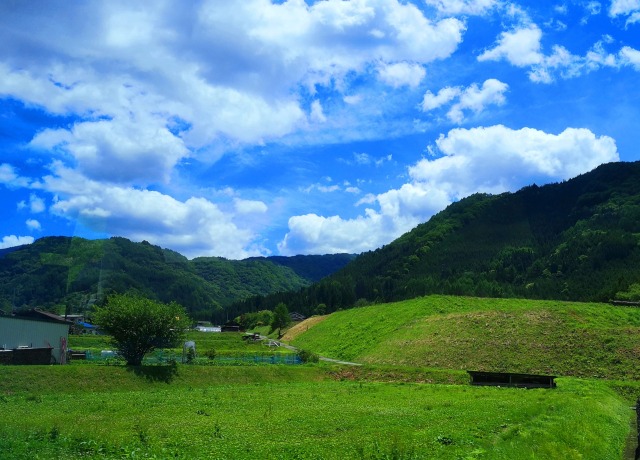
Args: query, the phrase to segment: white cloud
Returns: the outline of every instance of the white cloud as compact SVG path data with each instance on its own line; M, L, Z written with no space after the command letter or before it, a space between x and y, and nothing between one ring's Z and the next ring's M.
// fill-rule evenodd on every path
M627 20L625 24L627 26L628 26L635 23L640 22L640 11L638 11L633 13L632 13Z
M146 240L165 247L169 247L189 257L208 255L239 259L256 255L264 255L266 251L254 244L255 235L248 229L239 227L235 222L236 213L224 211L216 204L204 198L194 197L181 201L159 192L94 181L57 162L53 166L52 174L46 177L35 187L61 197L51 206L51 213L73 220L77 220L96 232L106 232L138 241ZM264 213L266 206L257 201L235 200L235 211L239 217L249 212Z
M322 106L319 100L314 100L311 105L311 111L310 116L311 120L318 123L322 123L328 121L324 114Z
M82 171L90 177L129 183L132 177L141 174L141 181L166 181L173 165L188 155L219 155L243 145L262 144L308 128L298 93L302 87L314 92L317 87L349 94L347 75L376 73L392 86L417 85L424 76L423 65L450 56L462 40L465 24L454 17L432 22L415 5L397 0L356 1L352 2L329 0L308 5L297 0L275 3L265 0L249 0L235 3L211 1L190 5L168 1L153 8L133 8L129 3L115 1L105 5L90 4L74 7L82 21L75 21L61 2L50 2L35 16L27 3L0 11L7 26L0 33L0 95L40 106L53 113L82 117L70 130L44 131L32 144L49 149L57 147L75 156ZM311 116L322 122L324 114L316 107ZM180 130L170 129L177 118L184 127ZM347 106L358 100L352 96L345 96ZM41 26L41 17L47 17L47 27ZM145 171L139 166L146 163L152 166Z
M541 43L542 31L535 25L531 24L514 31L502 33L495 48L487 50L478 57L478 61L493 61L506 60L513 65L520 67L529 67L528 75L531 81L538 83L552 83L557 75L565 79L577 77L586 73L605 67L618 68L624 65L633 65L633 49L625 46L616 54L605 51L605 45L610 45L615 41L611 36L605 35L583 56L574 55L564 47L559 45L553 45L551 54L545 55L542 51Z
M27 227L31 230L33 230L37 231L41 230L41 226L40 222L34 219L27 219L25 223Z
M527 184L528 178L537 176L546 182L564 180L588 171L603 163L619 160L615 142L612 138L606 136L596 137L590 130L569 128L557 135L529 128L514 130L500 125L490 127L468 129L455 129L436 141L437 147L444 156L435 160L422 160L410 169L410 174L415 180L447 185L453 199L457 199L477 191L498 192L517 189Z
M423 159L408 169L411 181L398 188L375 196L367 195L356 204L378 205L378 210L367 208L362 216L352 219L344 219L338 216L324 217L313 214L292 217L289 221L289 231L278 247L282 254L338 252L370 250L392 241L452 202L476 192L498 193L516 190L531 183L532 177L544 182L564 180L588 171L602 163L619 160L615 142L612 138L605 136L598 137L589 130L569 128L557 135L529 128L514 130L499 125L484 128L455 129L435 142L442 156L433 160Z
M78 165L78 170L90 178L109 182L145 184L163 182L168 182L171 173L178 161L187 156L189 152L181 139L173 135L164 125L163 121L153 117L140 119L134 117L126 120L119 119L76 123L71 130L46 130L36 135L31 142L31 147L49 150L59 148L73 155Z
M439 90L438 93L434 95L431 91L427 91L424 96L421 106L422 110L426 112L440 107L448 103L455 98L458 97L461 91L459 87L446 87Z
M31 193L29 199L29 207L31 212L35 214L40 213L46 210L46 206L44 200L36 195L37 194Z
M596 15L600 14L602 7L601 3L597 1L588 1L584 6L587 11L590 15Z
M0 165L0 184L4 184L10 187L27 187L29 184L29 179L22 177L18 174L13 166L9 164L4 163Z
M447 113L447 117L453 122L458 123L462 123L465 117L463 112L470 110L477 114L483 111L488 105L502 105L505 101L504 93L508 90L508 85L495 79L487 79L480 88L475 83L464 89L457 87L446 87L442 89L435 95L428 91L424 96L422 104L423 111L429 111L440 107L456 99L458 100L452 105Z
M393 155L389 154L385 156L379 157L373 157L367 153L361 152L353 152L353 160L345 159L341 159L340 161L348 165L358 165L362 166L373 165L377 167L380 167L389 162L393 160Z
M419 85L426 75L425 69L419 64L403 62L388 64L381 65L378 70L380 80L386 84L395 88L406 86L413 88L417 87Z
M23 236L9 235L7 236L3 236L0 242L0 249L4 249L18 246L30 244L34 242L34 238L30 236Z
M493 61L505 59L512 64L519 67L523 67L543 63L543 58L540 41L542 36L541 30L536 25L532 24L527 26L516 29L510 32L502 32L495 47L486 51L478 57L478 61Z
M234 201L235 208L237 213L242 214L262 214L267 212L268 208L264 202L255 200L247 200L236 198Z
M482 15L499 4L498 0L425 0L426 4L433 6L441 13L449 15Z
M640 0L612 0L610 5L609 14L612 18L620 15L628 15L635 12L640 11Z
M355 153L353 154L355 162L355 163L361 165L366 165L371 163L372 161L371 156L366 153Z
M636 70L640 71L640 51L626 46L621 49L619 54L620 60L623 65L628 65L633 66Z
M359 94L355 94L357 95L348 95L343 97L343 100L346 104L351 105L356 105L362 102L363 100L363 96Z

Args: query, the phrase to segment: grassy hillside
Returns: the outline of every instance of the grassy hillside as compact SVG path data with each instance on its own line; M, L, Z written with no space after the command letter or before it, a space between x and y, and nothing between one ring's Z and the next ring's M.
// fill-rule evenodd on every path
M293 345L330 357L365 363L392 364L466 370L501 371L625 379L640 379L640 367L637 362L640 350L640 309L603 304L439 296L429 296L391 304L382 304L337 312L304 330L291 341Z

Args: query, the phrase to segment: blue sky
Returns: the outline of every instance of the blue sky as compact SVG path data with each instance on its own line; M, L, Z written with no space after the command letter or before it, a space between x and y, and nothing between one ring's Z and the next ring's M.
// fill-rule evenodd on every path
M40 2L27 0L0 2L0 185L1 213L0 248L30 243L43 236L64 235L94 238L121 236L170 248L190 257L217 256L238 259L250 256L363 252L387 244L455 201L476 192L500 193L568 179L606 162L640 160L640 0L574 1L424 0L283 1L253 0L176 1Z

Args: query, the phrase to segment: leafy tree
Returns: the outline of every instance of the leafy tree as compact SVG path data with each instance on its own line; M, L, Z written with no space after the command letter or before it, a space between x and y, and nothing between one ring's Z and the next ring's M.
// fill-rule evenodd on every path
M279 330L279 336L281 333L282 329L288 326L291 322L291 320L287 306L281 302L275 308L273 318L271 325L272 331Z
M109 298L106 306L97 308L93 316L94 321L106 332L111 335L116 348L126 361L128 365L140 365L145 354L161 347L172 347L178 345L184 337L184 331L189 325L189 319L183 307L174 302L165 304L145 298L126 294L124 295L114 295Z

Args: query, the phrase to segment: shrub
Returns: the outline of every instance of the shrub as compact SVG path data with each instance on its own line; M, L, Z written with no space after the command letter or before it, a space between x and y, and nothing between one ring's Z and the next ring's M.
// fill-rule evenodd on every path
M303 363L315 363L319 362L319 357L320 356L315 353L305 350L301 350L297 353Z

